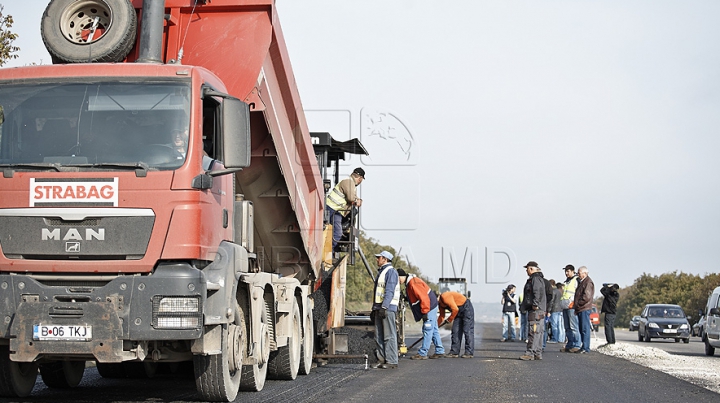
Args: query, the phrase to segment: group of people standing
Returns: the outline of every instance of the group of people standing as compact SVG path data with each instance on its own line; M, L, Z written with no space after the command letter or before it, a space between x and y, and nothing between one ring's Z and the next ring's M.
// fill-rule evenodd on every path
M401 269L396 270L391 263L394 256L387 250L375 255L379 271L375 281L372 311L374 319L377 349L379 362L374 367L381 369L398 369L398 355L396 317L401 296L400 285L404 284L407 297L414 319L418 322L422 321L422 345L411 359L418 360L434 359L447 357L454 358L472 358L474 354L474 310L471 301L458 292L448 291L438 295L420 278ZM438 329L446 322L452 324L451 348L450 353L446 355ZM464 354L459 356L464 337ZM446 311L450 311L450 316L445 320ZM434 353L430 355L430 349L434 344Z
M519 306L521 327L520 338L527 343L526 352L519 359L524 360L540 360L547 343L566 343L559 351L584 354L590 351L590 338L592 330L590 315L592 309L595 290L594 283L589 276L587 267L583 266L578 269L576 274L574 265L567 265L563 269L566 278L563 283L545 279L542 270L536 262L530 261L525 267L528 278L521 296L515 297L515 286L511 284L505 289L501 300L503 315L503 332L501 341L516 341L514 320ZM608 344L615 343L614 324L617 302L619 297L617 284L605 283L601 291L604 297L602 311L605 315L605 333ZM552 336L549 340L546 334L546 322L549 322Z

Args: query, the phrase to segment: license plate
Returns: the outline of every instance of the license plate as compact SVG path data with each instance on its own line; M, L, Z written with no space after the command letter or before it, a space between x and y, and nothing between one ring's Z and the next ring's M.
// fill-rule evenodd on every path
M51 340L74 341L88 341L92 339L92 326L74 325L48 325L40 324L33 326L33 340Z
M663 329L663 333L677 333L677 329Z

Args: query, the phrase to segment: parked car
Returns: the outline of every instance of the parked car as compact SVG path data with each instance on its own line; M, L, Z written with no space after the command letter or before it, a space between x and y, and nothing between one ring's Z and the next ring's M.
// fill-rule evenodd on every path
M640 316L633 316L629 323L629 331L637 331L640 318Z
M598 332L600 321L600 316L597 307L593 304L590 316L590 320L594 331Z
M638 328L638 340L648 342L653 338L674 339L677 343L681 340L686 343L689 343L690 331L690 326L683 310L679 305L667 304L647 304L641 313Z
M706 319L705 321L705 316L701 316L699 320L692 327L692 333L691 331L692 336L695 336L702 337L703 333L704 326Z
M720 287L716 287L710 296L707 303L705 313L705 319L706 319L702 338L705 344L705 354L709 356L714 355L716 348L720 348Z

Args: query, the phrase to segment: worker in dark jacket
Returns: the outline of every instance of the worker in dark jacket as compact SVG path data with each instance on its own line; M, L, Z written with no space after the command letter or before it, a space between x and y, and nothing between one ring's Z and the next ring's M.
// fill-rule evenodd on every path
M578 317L579 330L581 338L582 345L578 353L586 353L590 351L590 337L592 330L590 319L590 314L593 306L594 290L594 284L592 280L588 275L588 271L587 267L583 266L578 269L578 276L579 280L574 299L574 307L575 313Z
M601 312L605 314L604 325L606 340L608 344L615 344L614 322L616 318L616 309L619 296L618 290L619 286L618 284L608 283L604 283L600 293L604 296Z
M540 268L536 262L531 261L525 266L528 279L524 287L522 306L528 313L528 335L527 348L525 354L520 357L521 360L542 360L542 351L543 337L545 325L545 312L547 308L547 298L546 293L545 280Z

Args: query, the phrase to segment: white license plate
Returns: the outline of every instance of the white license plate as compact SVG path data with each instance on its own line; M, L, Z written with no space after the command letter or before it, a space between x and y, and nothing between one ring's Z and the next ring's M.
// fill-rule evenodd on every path
M677 329L663 329L663 333L677 333Z
M40 324L33 326L33 340L53 340L76 341L87 341L92 340L92 326L74 325L50 325Z

